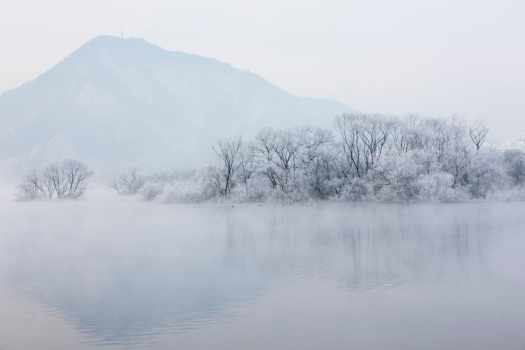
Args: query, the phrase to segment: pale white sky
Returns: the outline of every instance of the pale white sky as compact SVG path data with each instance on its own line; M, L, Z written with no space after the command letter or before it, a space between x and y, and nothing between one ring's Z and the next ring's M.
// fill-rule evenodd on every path
M301 95L333 97L359 110L396 113L419 112L432 115L457 114L473 119L485 119L497 136L514 138L525 135L525 0L272 0L258 1L236 0L96 0L84 1L62 0L0 0L0 91L14 87L52 66L86 41L100 33L141 37L168 49L179 50L216 58L241 68L251 70L290 92Z

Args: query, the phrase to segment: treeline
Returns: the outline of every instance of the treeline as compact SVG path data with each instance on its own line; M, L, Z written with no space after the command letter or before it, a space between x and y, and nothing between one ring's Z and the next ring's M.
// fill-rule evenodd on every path
M457 119L431 119L412 116L404 118L392 118L379 115L355 113L338 116L332 129L311 128L307 127L283 130L263 129L252 140L228 139L218 142L214 149L217 162L203 170L180 176L146 177L134 172L122 175L114 185L118 192L127 194L140 193L148 201L162 196L166 200L196 201L223 198L238 201L261 201L273 198L291 200L322 199L394 201L430 200L447 201L458 201L506 194L519 195L525 182L525 153L518 150L499 151L486 145L488 129L480 123L469 125Z
M369 114L354 113L338 116L332 129L304 127L284 130L262 129L252 140L226 139L218 142L213 149L216 160L214 164L198 171L180 172L147 175L136 169L125 172L113 180L110 186L121 195L139 195L145 200L195 202L218 199L242 201L330 199L354 201L459 201L484 198L513 199L525 199L525 153L520 150L498 150L486 144L488 129L480 123L469 124L457 119L422 118L415 116L396 118ZM49 198L78 198L85 192L88 179L92 174L82 162L67 160L30 173L20 186L20 197L26 199Z

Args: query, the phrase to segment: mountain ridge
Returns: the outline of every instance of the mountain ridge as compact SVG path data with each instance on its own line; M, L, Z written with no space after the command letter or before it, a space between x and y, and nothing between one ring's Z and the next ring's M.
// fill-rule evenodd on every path
M335 100L294 96L254 73L214 59L177 51L170 51L138 38L125 38L103 35L90 40L38 77L0 95L0 115L6 127L0 135L0 159L16 159L27 164L36 164L67 156L86 160L100 167L114 166L123 167L135 164L183 167L192 167L205 162L212 144L222 137L253 134L262 127L289 127L297 125L330 125L334 116L349 109Z

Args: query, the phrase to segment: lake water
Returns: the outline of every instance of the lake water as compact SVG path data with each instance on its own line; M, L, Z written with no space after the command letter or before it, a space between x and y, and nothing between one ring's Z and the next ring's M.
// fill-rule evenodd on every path
M525 349L525 204L368 205L326 204L283 206L259 205L211 205L189 206L152 204L109 198L58 203L7 203L0 208L0 349L54 349L463 349Z

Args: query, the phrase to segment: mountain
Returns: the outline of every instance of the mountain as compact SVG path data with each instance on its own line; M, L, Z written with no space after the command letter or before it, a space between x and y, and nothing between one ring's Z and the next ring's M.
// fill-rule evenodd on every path
M49 161L69 157L82 160L96 168L119 168L134 165L165 167L191 167L201 165L210 158L212 145L221 137L243 135L249 137L263 127L285 127L297 125L331 125L334 116L348 110L346 106L335 101L294 96L252 73L240 70L216 60L174 51L168 51L140 39L124 39L108 36L100 36L90 41L38 78L0 96L0 161L9 161L36 166Z

